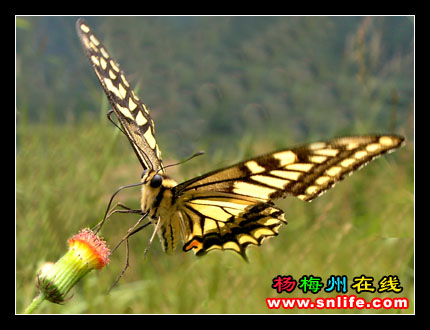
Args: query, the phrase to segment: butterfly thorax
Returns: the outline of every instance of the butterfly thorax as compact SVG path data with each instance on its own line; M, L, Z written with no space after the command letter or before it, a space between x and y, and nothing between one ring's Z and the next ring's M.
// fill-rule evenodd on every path
M143 184L142 189L141 208L144 213L149 212L148 215L155 226L160 221L158 233L163 249L167 253L172 253L175 249L178 242L178 238L182 236L180 232L180 220L175 207L174 206L172 188L178 184L166 175L150 170L144 172L142 179Z

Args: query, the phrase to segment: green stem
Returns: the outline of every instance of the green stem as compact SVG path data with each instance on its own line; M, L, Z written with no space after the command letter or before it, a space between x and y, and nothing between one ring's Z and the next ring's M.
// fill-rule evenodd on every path
M30 314L41 304L44 299L45 301L45 295L41 292L39 292L37 296L33 299L29 306L24 310L23 314Z

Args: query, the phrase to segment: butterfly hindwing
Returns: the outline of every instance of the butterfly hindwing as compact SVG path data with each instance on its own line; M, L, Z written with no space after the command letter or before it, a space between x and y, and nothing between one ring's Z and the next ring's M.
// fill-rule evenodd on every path
M76 29L82 44L96 74L110 102L114 112L130 142L144 169L151 169L156 170L163 169L160 152L155 139L155 130L154 123L145 104L136 96L119 65L111 56L83 19L79 19L76 24Z
M198 255L202 255L213 249L232 250L246 258L245 252L246 248L249 244L260 245L266 237L276 236L279 228L281 224L286 222L283 216L283 211L277 208L271 203L262 203L256 200L228 194L219 193L209 194L199 196L183 203L183 207L179 211L186 229L185 242L183 249L185 251L192 249Z
M212 249L231 249L244 256L245 247L250 244L259 245L265 237L276 236L279 225L286 223L281 210L273 206L271 201L291 195L306 201L310 201L325 192L336 183L384 153L392 151L402 145L404 138L397 136L379 136L375 135L338 138L330 141L320 142L264 155L226 168L209 173L183 183L173 188L186 228L184 250L194 249L197 254L203 254Z

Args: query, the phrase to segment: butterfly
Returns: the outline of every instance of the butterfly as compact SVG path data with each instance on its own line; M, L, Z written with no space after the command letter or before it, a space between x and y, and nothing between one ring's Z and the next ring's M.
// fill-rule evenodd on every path
M231 166L213 171L179 184L167 175L161 159L161 154L155 138L155 126L147 107L135 94L119 65L112 57L84 20L79 18L76 25L78 35L95 72L110 102L112 109L140 162L143 168L141 199L141 214L148 217L155 226L163 249L167 253L173 253L179 241L183 242L183 251L193 250L196 255L203 255L214 249L235 251L246 259L246 248L250 245L261 245L265 239L278 235L279 226L286 223L283 211L274 205L274 201L291 195L305 201L311 201L332 187L338 182L381 155L393 151L404 143L404 138L397 135L369 135L342 137L269 153L239 163Z

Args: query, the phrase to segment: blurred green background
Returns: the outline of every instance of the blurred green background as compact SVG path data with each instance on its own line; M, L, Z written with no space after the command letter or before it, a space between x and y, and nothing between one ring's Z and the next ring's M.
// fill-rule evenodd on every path
M262 153L337 136L370 133L397 133L407 137L407 145L393 154L380 158L313 202L308 203L292 198L276 202L284 210L289 224L280 228L280 235L248 250L249 264L232 252L215 251L202 258L178 250L173 256L164 255L157 240L152 246L146 262L141 259L152 229L142 231L131 239L131 266L117 287L107 296L107 290L119 274L125 262L124 247L120 248L103 271L90 273L75 289L73 299L62 306L45 302L37 312L44 313L413 313L414 304L414 19L410 17L84 17L118 63L150 110L156 126L156 136L166 165L180 160L201 149L207 153L183 165L169 168L168 173L179 182ZM110 106L82 49L75 31L76 17L16 17L16 312L20 313L35 295L34 279L38 267L46 261L55 261L65 252L68 239L81 228L92 226L102 218L110 196L119 186L140 181L141 168L126 138L105 118ZM271 288L273 277L291 274L295 279L311 274L327 280L330 275L347 275L350 286L353 277L364 274L375 278L375 285L385 275L398 275L404 291L400 294L380 293L358 295L370 300L375 297L406 297L411 301L409 310L268 310L265 297L284 297ZM131 215L118 215L111 218L103 230L104 237L112 247L138 219ZM140 188L121 191L117 200L133 208L139 208ZM302 294L297 288L289 297L334 297L335 293Z

